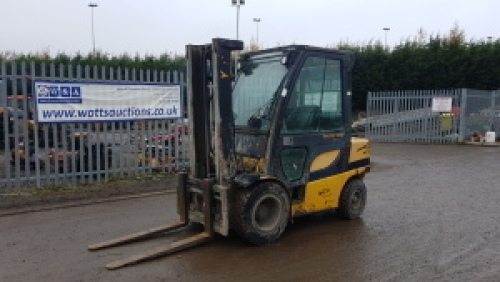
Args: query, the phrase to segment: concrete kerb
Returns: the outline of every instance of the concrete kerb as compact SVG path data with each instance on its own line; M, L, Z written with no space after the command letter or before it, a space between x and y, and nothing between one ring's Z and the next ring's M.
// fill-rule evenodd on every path
M71 203L54 204L40 207L28 208L23 208L15 209L4 211L0 211L0 217L22 214L34 212L39 212L48 211L60 209L83 206L97 204L109 202L113 202L140 198L156 196L167 194L175 193L175 190L168 190L166 191L153 192L131 195L121 196L117 196L104 199L99 199L70 202Z
M466 145L481 146L489 146L493 147L500 146L500 142L476 142L468 141L463 143Z

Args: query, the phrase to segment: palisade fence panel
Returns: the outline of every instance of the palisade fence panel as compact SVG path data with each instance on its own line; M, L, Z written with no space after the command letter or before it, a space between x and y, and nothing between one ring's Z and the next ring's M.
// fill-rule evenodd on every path
M500 136L500 90L492 90L458 89L456 90L433 90L374 92L369 93L367 103L367 117L365 123L365 134L370 140L388 142L448 143L454 143L466 141L476 132L483 136L488 131L496 131L496 136ZM445 98L446 96L452 99L451 112L438 112L432 111L433 98Z
M63 65L7 62L2 62L0 66L0 192L10 188L71 186L106 181L112 178L132 177L176 170L187 165L188 136L189 132L185 120L152 120L113 122L38 124L35 119L34 80L53 81L100 82L177 83L184 87L184 76L182 72L157 70L140 70L123 68Z
M467 106L465 112L464 126L466 133L472 134L470 133L477 131L482 134L487 131L495 131L497 136L500 136L500 91L492 91L468 89L466 99Z
M410 91L371 92L368 94L367 107L367 115L365 129L366 137L373 141L392 142L440 143L456 143L461 139L460 122L460 116L461 107L463 102L461 98L463 90L416 90ZM452 106L452 112L436 112L432 110L433 98L451 98Z

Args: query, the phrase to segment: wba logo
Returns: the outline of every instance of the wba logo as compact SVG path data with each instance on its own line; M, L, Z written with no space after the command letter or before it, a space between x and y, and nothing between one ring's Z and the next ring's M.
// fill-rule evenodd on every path
M56 86L39 85L37 89L37 97L42 98L46 97L57 98L81 98L81 87L57 86Z
M36 92L39 103L81 103L82 99L82 90L80 86L68 86L46 85L42 84L37 86Z

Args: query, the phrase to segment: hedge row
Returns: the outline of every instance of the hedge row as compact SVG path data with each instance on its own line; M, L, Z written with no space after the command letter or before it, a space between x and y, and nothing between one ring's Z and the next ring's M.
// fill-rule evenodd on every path
M407 41L396 46L391 51L380 44L362 47L356 46L342 46L356 53L356 64L353 75L354 109L361 110L365 108L367 93L371 91L398 90L414 90L468 88L489 90L500 89L500 41L489 41L467 42L459 38L444 38L437 36L430 38L429 42Z
M0 54L0 62L4 61L21 63L22 62L34 62L37 74L40 70L40 66L45 63L47 69L53 63L58 70L60 65L85 66L97 66L99 70L102 66L125 69L170 71L183 70L185 67L185 58L182 56L168 54L164 54L157 56L153 56L149 55L143 56L138 55L132 56L125 54L118 56L112 56L98 52L95 54L90 54L86 55L78 54L71 56L61 53L53 57L45 53L39 54L23 54L19 55L4 52Z
M379 42L372 44L340 44L335 48L351 50L356 56L356 63L353 75L353 83L354 111L365 110L367 93L371 91L398 90L416 90L462 88L485 89L489 90L500 89L500 40L465 40L464 32L455 26L446 36L435 35L426 37L421 30L416 38L404 41L392 48L387 48ZM185 58L181 56L174 56L167 54L156 56L138 56L132 57L128 55L112 56L99 53L85 56L79 54L72 56L60 54L53 58L47 55L28 55L14 56L14 61L34 61L38 67L40 62L62 64L118 67L132 69L143 69L171 71L185 69ZM8 57L5 53L0 55L0 62Z

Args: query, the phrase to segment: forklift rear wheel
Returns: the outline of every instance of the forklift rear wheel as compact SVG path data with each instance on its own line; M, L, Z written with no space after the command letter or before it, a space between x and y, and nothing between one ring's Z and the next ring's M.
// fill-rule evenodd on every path
M362 180L358 179L354 179L348 183L348 184L343 190L340 197L338 210L336 211L345 219L351 220L359 218L363 212L365 207L367 194L365 185Z
M268 244L276 240L280 237L288 223L290 214L290 203L289 198L286 192L279 184L271 182L259 183L254 189L246 189L238 192L235 204L234 221L236 230L240 236L251 244L260 245Z

